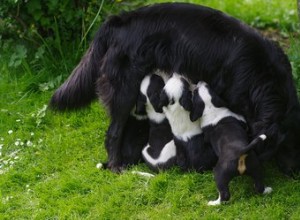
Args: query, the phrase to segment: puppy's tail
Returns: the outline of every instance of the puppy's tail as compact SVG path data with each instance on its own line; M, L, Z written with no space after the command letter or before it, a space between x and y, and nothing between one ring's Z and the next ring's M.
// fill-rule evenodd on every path
M255 147L259 144L265 141L267 137L265 134L263 134L257 137L253 140L252 141L245 149L244 148L242 154L246 153L247 152Z
M105 38L104 36L107 28L102 27L96 35L94 40L86 53L82 58L80 62L66 81L56 90L51 99L49 104L50 108L57 110L69 110L81 108L87 106L97 97L96 92L96 84L97 80L100 76L101 72L101 65L102 61L107 49L107 41L106 43L107 35Z

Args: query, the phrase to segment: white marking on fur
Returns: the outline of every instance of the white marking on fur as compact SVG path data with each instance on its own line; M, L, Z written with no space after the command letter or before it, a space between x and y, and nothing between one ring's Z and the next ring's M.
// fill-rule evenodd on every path
M102 163L98 163L96 166L97 169L102 169L103 168L103 164Z
M269 194L274 190L270 187L265 187L264 192L263 190L263 194Z
M263 141L266 140L267 136L264 134L263 134L259 136Z
M170 77L168 73L167 75L167 73L163 71L158 69L159 70L157 70L153 73L161 77L165 83L169 80Z
M181 80L181 76L175 73L168 81L165 86L164 89L169 98L170 99L174 98L174 104L163 107L163 110L170 124L172 132L177 138L186 141L192 137L203 132L200 126L199 126L201 118L194 122L190 121L190 112L185 110L180 104L179 101L183 91L183 85Z
M132 115L136 120L140 120L139 121L148 119L148 116L146 115L139 115L135 113L136 109L136 107L134 107L131 112L130 115L131 113L131 117Z
M147 150L152 146L148 145L142 150L142 154L143 154L145 160L151 164L151 165L156 166L159 164L162 164L167 162L171 158L176 156L176 148L175 144L173 140L171 140L171 141L167 143L161 151L159 157L156 159L155 159L150 155L149 155Z
M145 76L141 83L140 89L141 93L145 95L146 96L147 96L146 93L147 95L147 90L150 84L150 76L152 75L149 75Z
M146 96L147 101L146 106L146 110L148 118L152 121L157 122L155 123L160 123L166 118L165 115L166 114L156 112L153 107L147 95L147 90L150 84L150 79L151 75L147 75L142 81L141 83L140 90L142 94Z
M213 200L208 202L209 207L210 206L214 206L222 204L221 203L221 197L219 193L219 196L217 200Z
M150 178L156 176L150 173L143 172L137 171L133 171L130 173L134 174L139 175L141 176Z
M214 126L215 125L221 120L226 117L233 117L241 121L246 122L243 116L234 113L228 109L224 107L220 107L220 108L214 106L212 102L212 98L206 86L207 84L204 82L200 82L197 84L198 92L199 96L201 97L205 104L205 107L203 112L201 124L201 128L203 128L210 125Z
M164 88L164 89L166 93L170 99L173 98L175 102L176 101L180 101L179 100L182 94L183 90L183 85L181 80L181 76L179 74L175 73L173 73L172 77L168 80Z

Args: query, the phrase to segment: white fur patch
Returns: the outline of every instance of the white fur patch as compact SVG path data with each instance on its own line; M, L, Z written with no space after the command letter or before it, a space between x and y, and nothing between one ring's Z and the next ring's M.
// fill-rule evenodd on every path
M203 128L210 125L214 126L215 125L221 120L226 117L233 117L241 121L246 122L243 116L236 114L232 112L228 109L224 107L220 107L220 108L214 106L212 102L212 98L209 92L205 82L200 82L197 84L198 92L199 96L201 97L205 104L205 107L203 112L201 124L201 128Z
M163 110L170 124L173 134L179 139L186 141L197 134L201 134L202 130L199 125L201 120L199 119L193 123L190 119L190 112L185 110L180 104L179 100L182 95L184 86L181 80L181 76L175 73L174 73L172 77L168 80L164 88L166 93L169 98L174 100L174 104L163 107Z
M221 197L219 193L219 196L217 200L213 200L208 202L208 205L211 206L216 206L221 204Z
M263 141L266 140L267 136L264 134L263 134L259 136Z
M98 163L96 166L97 169L102 169L103 168L103 164L102 163Z
M149 155L147 150L152 146L148 145L142 150L142 152L143 156L146 161L154 166L157 166L158 164L162 164L167 162L171 158L176 156L176 148L175 144L173 140L171 140L171 141L167 143L161 151L159 157L155 159L151 156Z
M200 126L200 119L194 122L190 121L190 112L186 111L179 103L178 101L175 101L175 103L166 107L163 107L163 110L170 124L173 135L180 139L184 141L186 141L192 137L194 136L202 133L202 130Z
M164 89L166 93L170 99L173 98L175 102L176 101L180 101L179 100L182 95L183 89L183 85L181 80L181 76L179 74L175 73L173 73L172 77L168 80L164 88Z
M265 187L263 194L270 194L273 190L271 187Z
M134 107L131 112L131 114L130 112L131 116L132 116L137 120L141 120L139 121L144 120L148 119L148 116L146 115L139 115L135 113L136 109L136 107Z
M134 174L138 174L137 175L150 178L151 177L152 177L156 176L150 173L143 172L137 171L133 171L130 173Z

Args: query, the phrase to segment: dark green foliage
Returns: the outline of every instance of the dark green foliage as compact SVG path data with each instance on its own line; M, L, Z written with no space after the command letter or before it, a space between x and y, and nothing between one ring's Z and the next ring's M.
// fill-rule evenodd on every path
M69 74L73 67L78 61L86 49L92 37L99 26L109 15L114 14L121 10L128 10L136 7L142 4L137 1L123 0L95 0L91 1L79 0L68 0L64 1L52 0L47 0L43 1L37 0L2 0L0 6L0 53L2 57L9 56L8 61L8 68L20 68L32 74L43 73L47 69L47 73L49 77L57 77L57 74L65 76ZM58 86L50 81L51 86L47 85L41 86L41 90ZM6 54L7 50L11 52Z
M52 0L47 0L43 1L37 0L1 0L0 13L1 19L0 28L3 38L19 37L35 43L39 43L39 39L38 35L43 38L56 37L56 30L59 26L60 36L63 41L72 41L75 39L81 38L86 35L87 30L92 22L99 24L110 14L117 11L121 8L129 8L139 5L136 3L128 3L131 1L99 0L90 1L80 0L68 0L64 1Z

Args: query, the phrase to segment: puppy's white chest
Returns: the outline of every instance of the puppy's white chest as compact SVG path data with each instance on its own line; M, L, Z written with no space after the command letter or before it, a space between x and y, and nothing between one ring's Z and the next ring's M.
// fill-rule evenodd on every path
M200 119L194 122L191 122L189 116L190 113L183 108L178 102L163 108L165 114L170 124L172 131L173 134L178 138L185 141L198 134L202 134L202 131L199 125L200 123Z

